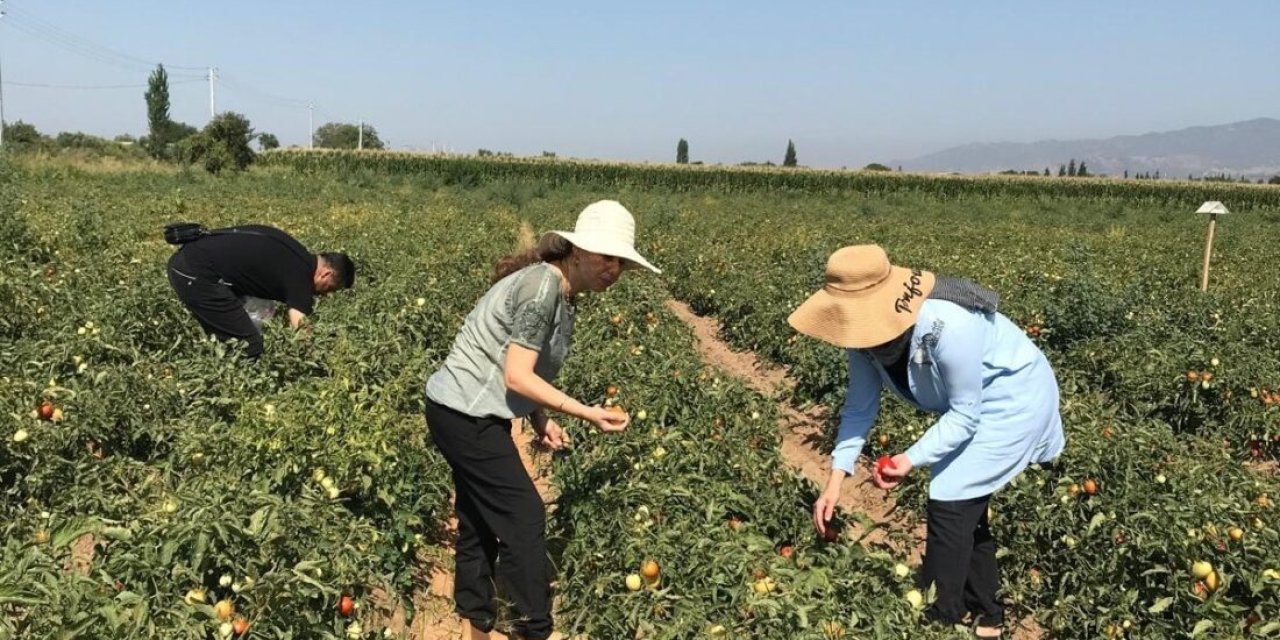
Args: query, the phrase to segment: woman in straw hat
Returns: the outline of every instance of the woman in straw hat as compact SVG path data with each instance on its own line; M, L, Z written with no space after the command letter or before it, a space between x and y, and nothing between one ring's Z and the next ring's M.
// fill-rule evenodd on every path
M629 417L578 401L552 384L568 354L574 325L574 297L581 292L603 292L616 282L626 268L640 267L660 272L634 249L634 218L616 201L598 201L583 209L573 231L547 232L534 249L506 257L497 263L492 285L467 316L444 363L427 381L425 414L431 437L452 469L458 525L454 598L458 614L470 623L470 638L488 638L495 621L494 578L499 579L520 617L513 630L521 639L542 640L552 633L550 584L545 551L545 509L521 462L510 434L512 418L528 417L543 445L556 450L565 444L564 431L546 412L552 410L585 420L605 432L620 432L628 426Z
M833 454L831 475L813 510L815 527L824 534L845 477L851 474L879 409L881 389L885 387L918 409L942 415L910 448L872 471L873 481L882 488L895 488L914 467L931 467L927 515L927 541L919 581L921 588L936 586L936 600L927 612L929 619L954 624L973 614L979 637L999 637L1004 614L997 596L999 576L987 515L989 498L1030 464L1052 462L1064 448L1057 382L1048 360L1015 324L997 311L998 295L970 282L892 265L881 246L863 245L842 248L828 257L825 286L796 309L788 320L797 331L848 350L849 382Z

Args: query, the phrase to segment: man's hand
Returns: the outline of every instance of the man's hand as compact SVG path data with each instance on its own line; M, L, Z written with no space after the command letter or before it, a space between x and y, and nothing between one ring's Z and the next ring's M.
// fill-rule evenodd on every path
M304 322L307 316L302 312L292 308L288 308L287 314L289 325L292 329L298 329Z

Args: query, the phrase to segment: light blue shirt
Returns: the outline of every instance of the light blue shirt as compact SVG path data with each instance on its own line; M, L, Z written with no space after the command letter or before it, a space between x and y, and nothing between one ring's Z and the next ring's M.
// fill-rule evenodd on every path
M848 349L849 383L833 454L833 466L850 473L878 414L881 390L886 387L921 410L942 415L905 453L914 466L931 466L930 498L938 500L961 500L988 495L1003 487L1029 464L1053 461L1065 446L1056 378L1045 356L1018 327L1002 314L972 311L948 301L931 299L924 301L908 349L908 380L911 400L898 389L882 365L862 350Z

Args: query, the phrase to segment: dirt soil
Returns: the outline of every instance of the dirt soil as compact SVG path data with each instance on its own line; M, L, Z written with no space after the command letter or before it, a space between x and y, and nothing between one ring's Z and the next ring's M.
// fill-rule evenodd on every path
M390 628L395 637L407 637L411 640L467 640L467 624L453 612L453 540L456 535L457 519L452 516L446 526L449 542L443 547L441 557L424 556L420 558L421 574L416 582L427 586L413 593L413 603L416 614L411 622L406 622L407 612L403 604L394 602L385 592L374 592L369 601L375 611L373 629ZM535 450L533 446L534 434L532 428L524 426L518 420L513 422L512 434L524 464L545 504L554 503L554 495L551 483L549 454ZM507 636L496 631L491 634L491 640L507 640Z

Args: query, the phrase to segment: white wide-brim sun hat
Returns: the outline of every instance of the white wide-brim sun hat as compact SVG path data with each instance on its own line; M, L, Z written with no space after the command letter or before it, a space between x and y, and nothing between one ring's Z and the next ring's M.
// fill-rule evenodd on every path
M634 247L635 231L635 221L631 213L619 202L611 200L601 200L588 205L579 215L573 231L551 231L578 247L589 252L621 258L629 265L643 267L655 273L662 272L642 256Z

